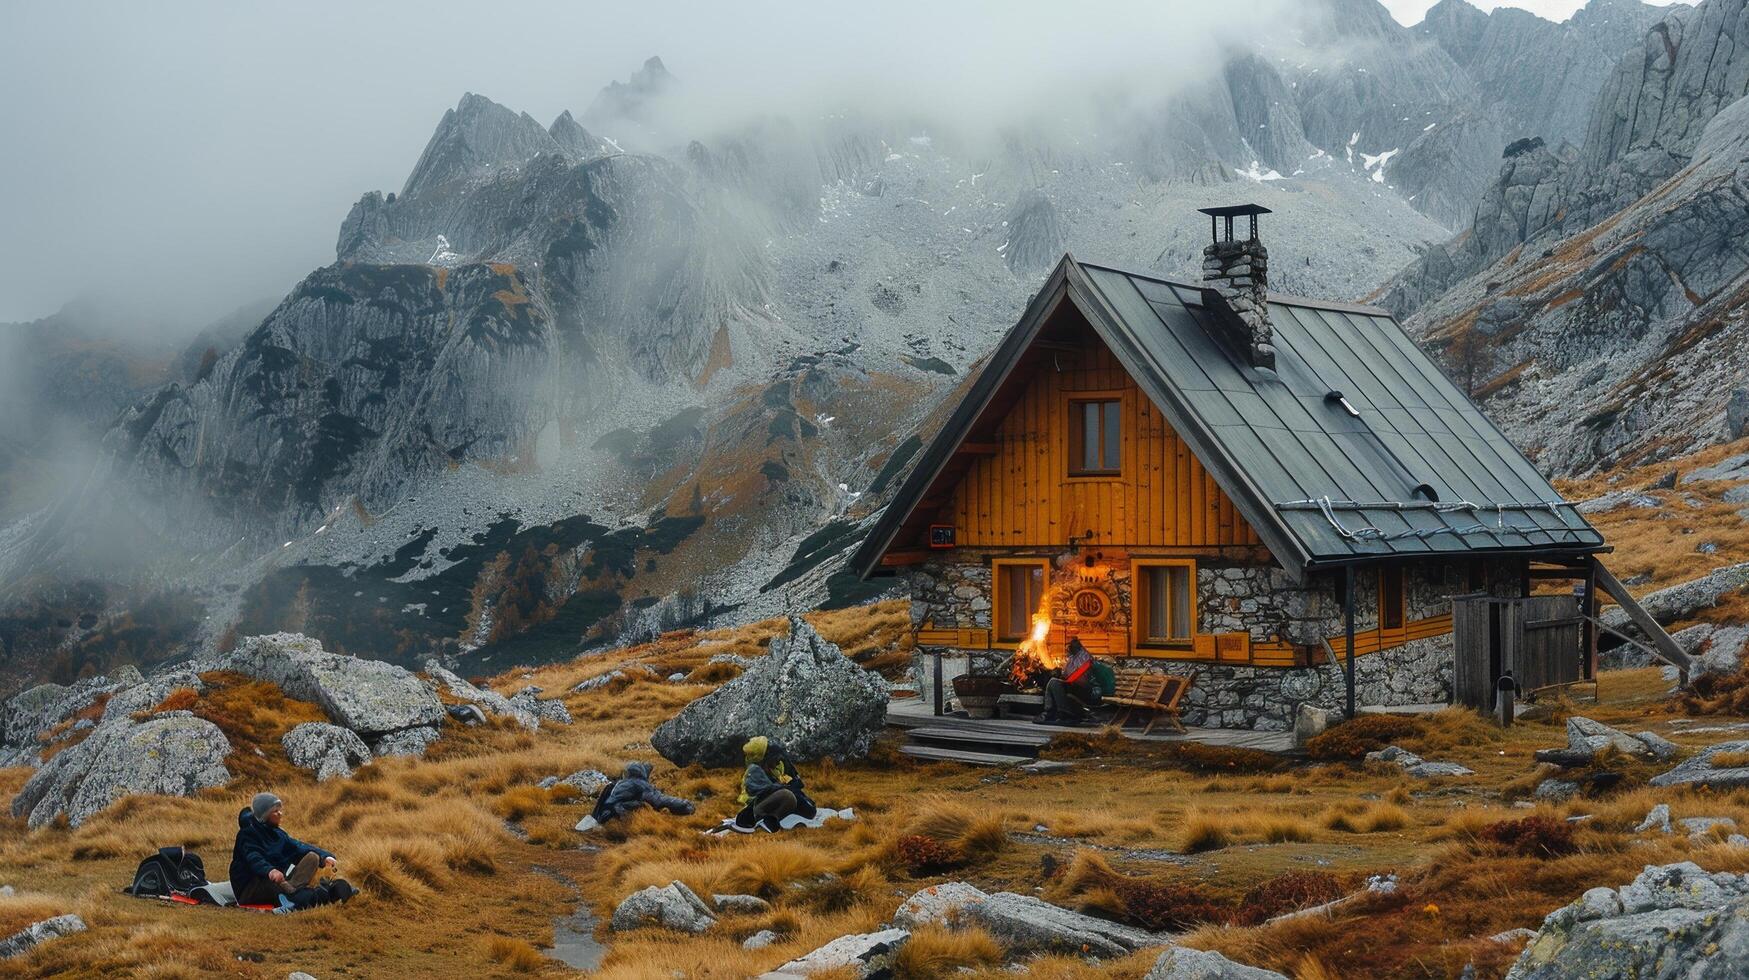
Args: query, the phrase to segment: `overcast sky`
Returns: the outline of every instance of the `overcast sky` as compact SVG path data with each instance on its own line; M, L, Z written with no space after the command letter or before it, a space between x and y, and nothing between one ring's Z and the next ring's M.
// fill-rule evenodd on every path
M1156 72L1191 72L1224 32L1256 32L1290 20L1295 0L1098 0L1107 17L1068 16L1047 0L885 0L881 3L690 0L686 2L338 2L8 0L0 10L0 323L46 316L68 300L102 285L145 319L209 320L246 301L279 298L308 271L332 261L335 234L350 205L367 189L397 190L445 109L472 90L548 123L566 107L580 114L600 86L631 73L652 53L725 106L880 93L986 115L1029 97L1031 86L1085 87L1090 67L1134 62ZM1400 20L1417 21L1428 2L1386 0ZM1579 5L1565 0L1519 0L1557 18Z

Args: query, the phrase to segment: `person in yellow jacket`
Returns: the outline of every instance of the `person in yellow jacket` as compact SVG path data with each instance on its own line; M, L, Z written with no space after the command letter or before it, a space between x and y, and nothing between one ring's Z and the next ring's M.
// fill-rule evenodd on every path
M733 829L747 834L761 828L774 832L782 829L781 819L794 813L811 820L817 808L803 790L801 776L782 745L764 736L754 736L743 745L746 763L738 799L743 808L733 822Z

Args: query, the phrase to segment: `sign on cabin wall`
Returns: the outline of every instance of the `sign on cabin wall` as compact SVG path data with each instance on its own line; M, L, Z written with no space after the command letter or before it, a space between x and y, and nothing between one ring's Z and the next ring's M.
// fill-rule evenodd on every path
M951 524L931 524L929 528L928 546L933 549L950 549L956 547L956 527Z
M1109 569L1100 569L1104 574L1092 578L1078 569L1054 570L1052 587L1047 595L1046 605L1051 619L1051 647L1065 645L1070 637L1079 637L1094 647L1108 646L1107 632L1127 630L1127 623L1114 614L1120 607L1117 582Z

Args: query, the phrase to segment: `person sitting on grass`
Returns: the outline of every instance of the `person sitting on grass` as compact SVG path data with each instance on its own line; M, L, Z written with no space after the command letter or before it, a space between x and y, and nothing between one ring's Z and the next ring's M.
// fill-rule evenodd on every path
M1044 694L1044 712L1035 720L1035 724L1053 724L1080 725L1100 702L1100 688L1095 683L1095 660L1078 638L1069 640L1067 659L1059 676L1050 678L1047 682Z
M245 905L279 905L282 895L294 906L301 908L352 897L352 887L340 878L325 888L311 887L319 871L337 867L337 859L332 853L291 837L281 828L283 801L272 792L255 794L250 804L239 812L239 825L230 866L230 883L238 903Z
M690 801L665 794L656 788L650 780L650 764L642 762L633 762L626 765L623 776L609 784L599 795L592 815L599 825L626 816L644 806L682 816L694 813L694 805Z
M812 820L818 809L804 792L801 777L782 746L765 736L755 736L742 746L746 763L739 800L743 808L733 821L732 829L747 834L761 828L773 832L783 829L782 819L793 814Z

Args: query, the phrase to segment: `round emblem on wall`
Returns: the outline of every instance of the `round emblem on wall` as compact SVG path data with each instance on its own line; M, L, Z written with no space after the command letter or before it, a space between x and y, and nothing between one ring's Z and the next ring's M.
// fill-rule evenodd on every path
M1075 615L1081 619L1100 623L1108 617L1111 611L1110 599L1103 590L1092 588L1082 588L1073 593L1070 603Z
M1318 671L1309 669L1290 670L1280 680L1280 690L1284 699L1291 701L1310 701L1321 691L1323 678Z

